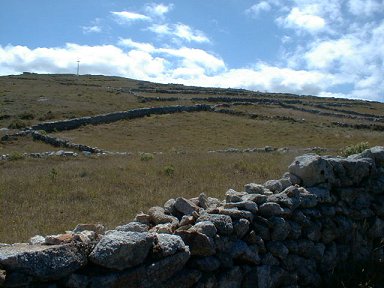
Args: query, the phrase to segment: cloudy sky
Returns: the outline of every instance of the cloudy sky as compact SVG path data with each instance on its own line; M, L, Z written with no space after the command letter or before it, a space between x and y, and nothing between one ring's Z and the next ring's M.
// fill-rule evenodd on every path
M194 0L156 1L134 0L0 0L0 75L17 74L25 71L41 73L76 73L78 59L80 63L80 73L113 75L165 83L181 83L189 85L242 88L253 90L354 98L384 101L384 0L267 0L263 1L239 0Z

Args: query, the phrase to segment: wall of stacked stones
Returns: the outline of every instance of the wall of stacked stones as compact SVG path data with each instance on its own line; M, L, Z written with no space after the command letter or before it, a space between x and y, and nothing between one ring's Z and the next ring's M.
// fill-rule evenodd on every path
M384 251L381 242L384 237L384 147L375 147L347 158L322 156L307 154L296 158L281 179L268 181L263 184L247 183L242 191L227 190L224 200L208 197L203 193L192 199L178 198L169 200L162 206L153 207L136 215L133 221L108 231L100 224L80 224L73 230L63 234L32 237L27 244L0 245L0 286L9 287L77 287L290 287L326 287L333 270L344 261L384 261Z
M155 114L167 114L181 112L211 111L212 107L208 105L198 104L197 105L187 106L178 105L161 107L141 108L125 111L116 112L87 117L83 117L60 121L55 121L42 123L35 125L30 128L33 130L42 130L48 132L67 130L75 129L85 125L93 124L92 125L104 124L118 121L120 120L138 118L148 116Z

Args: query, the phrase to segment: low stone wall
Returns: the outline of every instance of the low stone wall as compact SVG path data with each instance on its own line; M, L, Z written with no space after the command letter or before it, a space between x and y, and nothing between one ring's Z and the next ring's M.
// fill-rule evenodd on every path
M48 132L50 132L75 129L82 126L91 124L93 125L104 124L118 121L120 120L138 118L148 116L152 114L165 114L181 112L209 111L212 109L210 105L206 105L198 104L199 105L185 106L179 106L181 105L173 106L157 107L133 109L134 110L116 112L110 113L87 117L78 118L60 121L48 122L38 124L31 127L32 130L42 130Z
M75 229L64 234L32 237L29 244L0 245L0 286L9 287L74 287L313 287L326 286L334 268L340 263L349 259L360 261L370 260L379 262L384 260L384 249L380 243L384 237L384 147L375 147L347 158L320 156L312 153L297 157L281 179L268 181L262 185L253 183L247 184L241 192L228 190L223 201L202 194L192 199L178 198L169 200L161 207L152 207L146 212L137 214L134 221L107 231L99 224L79 224Z

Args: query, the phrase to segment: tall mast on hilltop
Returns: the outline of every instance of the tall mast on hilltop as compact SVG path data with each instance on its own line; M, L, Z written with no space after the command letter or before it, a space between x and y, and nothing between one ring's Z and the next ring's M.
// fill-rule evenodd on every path
M79 76L79 66L80 60L77 60L77 76Z

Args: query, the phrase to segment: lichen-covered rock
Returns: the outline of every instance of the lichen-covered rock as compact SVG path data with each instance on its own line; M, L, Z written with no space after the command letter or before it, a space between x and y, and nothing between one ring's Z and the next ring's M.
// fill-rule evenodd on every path
M214 238L217 233L217 229L215 225L210 221L204 221L196 223L193 227L190 228L190 229L206 235L209 237Z
M242 201L242 196L246 195L248 193L244 192L238 192L232 189L229 189L225 194L226 198L226 202L229 203L234 203Z
M254 183L249 183L244 186L246 192L252 194L257 194L266 195L268 196L273 194L273 192L269 190L262 185Z
M293 186L291 186L282 192L268 196L267 201L276 203L283 207L286 207L292 210L296 209L300 204L300 200L299 195L300 193L297 187Z
M173 255L180 251L187 251L188 249L180 236L176 235L164 234L156 234L155 244L153 248L153 253L156 258L163 258L168 256Z
M149 209L148 212L150 222L156 225L158 224L171 223L175 225L176 225L180 222L179 221L176 217L169 215L165 214L165 212L164 208L157 206L156 206Z
M152 247L154 242L154 236L148 233L128 232L114 230L108 233L103 237L93 250L89 256L90 261L101 266L112 269L121 270L138 265L143 263Z
M182 238L183 242L187 245L188 245L191 255L200 256L210 256L215 254L215 245L213 239L202 233L195 231L197 230L189 229L191 230L186 230L176 231L175 233Z
M73 231L73 233L79 233L83 231L92 231L96 233L97 234L104 234L106 230L104 225L100 224L78 224Z
M226 203L224 206L224 208L237 208L239 209L248 211L254 214L257 214L258 208L257 204L255 202L251 201L238 201L239 202L231 203ZM241 200L241 198L239 199Z
M289 224L285 219L281 217L274 216L269 219L272 225L271 238L272 241L281 241L285 240L288 236L290 232L291 228Z
M29 276L33 279L43 281L52 280L56 280L69 274L86 265L87 261L87 245L81 244L49 245L36 245L17 244L13 245L7 246L0 248L0 269L6 270L8 276L8 273L19 272Z
M272 202L266 202L259 207L259 214L265 217L278 216L282 215L284 212L284 211L278 203Z
M245 242L241 240L237 240L232 246L230 250L230 254L234 260L240 262L253 265L260 263L260 258L258 254L254 250L253 252Z
M280 180L268 180L262 185L266 188L274 193L280 193L283 189L283 185Z
M129 223L124 225L118 226L114 229L118 231L131 232L148 232L148 225L138 222L131 222Z
M296 157L294 161L288 168L290 173L300 178L304 187L308 187L315 186L322 183L326 183L333 182L334 176L332 166L323 158L318 155L314 154L306 154L301 156Z
M219 234L226 235L230 235L233 231L233 227L231 217L226 215L218 214L205 214L200 216L197 220L197 222L208 221L212 222L215 226Z
M240 239L241 239L248 233L250 225L250 221L249 221L246 219L242 218L237 221L233 222L234 231L239 240Z
M36 235L32 237L31 237L28 242L28 243L32 245L36 245L45 244L45 237L44 237L40 235Z
M174 204L175 209L181 213L183 215L192 215L192 213L199 210L199 208L196 204L189 200L182 197L177 197Z

